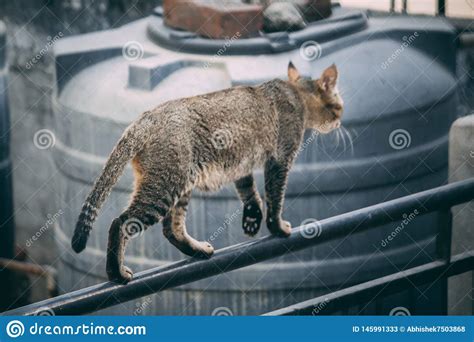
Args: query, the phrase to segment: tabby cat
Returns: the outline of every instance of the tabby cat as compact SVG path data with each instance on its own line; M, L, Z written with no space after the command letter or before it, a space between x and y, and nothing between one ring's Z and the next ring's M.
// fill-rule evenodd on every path
M206 191L213 191L230 182L234 182L239 196L243 203L243 213L242 226L245 233L252 236L258 232L263 216L263 204L252 175L253 169L264 167L266 202L266 225L273 235L285 237L291 233L291 224L282 219L282 207L288 174L303 138L305 129L312 129L325 134L339 127L344 104L337 90L338 71L335 65L328 67L317 81L302 77L291 61L288 66L288 81L277 79L255 86L240 86L203 95L166 102L153 110L145 112L127 128L113 150L103 170L83 206L72 240L72 248L79 254L86 246L87 240L100 208L127 164L131 160L134 172L135 185L131 201L127 209L113 221L109 230L106 269L110 280L125 283L132 279L133 274L129 268L123 265L125 247L131 237L127 229L127 224L139 222L144 229L162 221L164 236L185 255L208 258L213 254L214 249L208 242L196 240L187 233L185 225L186 210L193 188Z

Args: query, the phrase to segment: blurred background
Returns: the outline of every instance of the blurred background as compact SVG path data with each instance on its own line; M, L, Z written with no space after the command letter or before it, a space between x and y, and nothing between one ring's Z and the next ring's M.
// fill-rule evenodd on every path
M285 65L292 58L307 76L317 77L324 66L336 61L341 71L341 81L346 104L346 138L307 136L309 146L302 152L289 188L287 209L294 227L311 217L315 220L443 184L454 178L473 177L473 122L460 124L458 144L466 143L468 155L448 175L448 135L453 121L473 113L474 44L473 39L474 2L469 0L446 0L442 14L437 0L396 1L370 0L313 1L316 12L302 11L304 1L296 1L304 23L287 7L263 18L272 52L265 52L265 44L249 47L235 42L254 38L253 27L262 24L250 19L241 31L211 23L204 31L194 30L199 12L173 6L170 0L163 11L162 1L88 0L46 1L4 0L0 2L0 19L5 25L4 40L0 40L0 52L5 55L5 85L0 95L4 105L2 136L9 137L9 166L2 175L6 183L12 182L12 203L7 189L2 205L4 242L1 274L6 278L3 309L16 307L106 280L102 252L109 221L127 201L131 179L128 172L108 202L94 233L90 254L77 256L69 252L68 239L81 205L104 160L123 129L137 114L166 100L241 84L254 84L276 77L285 77ZM255 269L158 296L107 313L118 314L210 314L215 307L227 307L237 314L257 314L339 288L345 283L355 283L423 262L433 257L432 230L405 236L383 255L383 240L398 225L389 225L372 237L363 249L358 247L368 236L354 237L353 241L323 246L319 252L294 255L271 265L275 273ZM212 196L197 193L187 224L196 226L194 234L221 247L241 241L239 205L231 188ZM159 232L145 242L135 242L129 253L137 271L183 258L163 241ZM410 291L386 302L376 301L362 313L387 314L396 303L408 308L417 296ZM422 298L418 313L448 313L448 306ZM443 214L415 219L413 226L438 225ZM426 297L447 296L445 284L429 287ZM364 266L356 277L350 274L375 250L382 254ZM393 147L388 139L401 131L406 147ZM458 217L464 227L472 216L472 202ZM472 306L472 294L466 304L453 306L452 313L466 313ZM472 226L458 237L469 249ZM277 32L293 32L300 43L286 46L291 40ZM308 279L300 279L310 269L320 269ZM305 265L286 276L282 275L298 263ZM339 280L333 266L346 270ZM189 59L203 64L184 68ZM240 25L249 18L235 15ZM390 267L380 266L388 258ZM256 6L259 1L242 1ZM215 66L222 62L227 71ZM205 297L214 290L214 299ZM299 279L297 283L281 277ZM267 294L265 280L271 284ZM307 182L299 185L298 176ZM350 162L359 163L357 171ZM329 258L326 268L320 264ZM318 183L309 191L306 186ZM353 57L344 59L351 50ZM380 146L372 146L380 138Z

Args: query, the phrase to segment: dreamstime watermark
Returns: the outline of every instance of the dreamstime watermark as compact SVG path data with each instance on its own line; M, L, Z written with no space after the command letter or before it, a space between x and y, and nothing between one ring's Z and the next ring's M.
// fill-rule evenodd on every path
M31 247L35 241L39 240L44 233L51 228L61 215L65 214L61 208L59 211L52 215L50 214L47 215L47 220L34 235L27 239L25 243L26 247Z
M122 231L124 235L128 238L132 239L142 235L146 228L142 221L136 218L128 218L122 225Z
M411 316L411 314L409 310L407 308L403 307L396 307L392 309L389 314L391 316Z
M392 148L396 150L401 150L407 148L411 145L411 136L409 132L403 129L397 129L393 131L392 131L389 136L389 143Z
M212 135L211 142L215 149L221 150L223 149L227 149L231 147L233 143L233 138L232 133L230 130L226 129L219 129L215 131L214 131Z
M211 242L216 240L218 236L224 232L230 225L232 222L239 218L241 213L241 209L237 209L230 215L226 217L222 225L219 226L211 235L208 240L208 242Z
M329 303L329 299L327 298L325 298L323 302L321 302L314 306L314 307L311 313L313 316L317 315L326 308Z
M48 149L54 146L56 142L56 139L54 134L51 130L45 129L40 129L34 134L33 141L34 145L39 149L44 150Z
M301 234L304 238L309 239L321 236L322 230L322 228L318 220L317 220L313 218L308 218L302 222L300 226L302 226L301 233Z
M312 129L311 133L310 137L309 137L303 141L303 142L299 147L296 152L297 156L298 155L308 148L311 144L317 137L317 136L321 134L317 131Z
M23 335L25 331L25 327L24 327L23 323L17 320L13 320L8 323L6 327L6 332L8 336L12 338L16 338Z
M311 130L311 135L302 142L299 147L294 153L293 151L292 159L295 159L309 147L317 138L319 136L322 134L317 130ZM328 121L326 121L318 127L322 130L326 130L332 124Z
M42 59L55 44L56 42L64 36L63 32L58 32L54 37L48 36L47 38L47 42L43 48L32 58L25 64L26 69L30 69Z
M233 314L232 310L227 307L218 307L213 310L211 314L213 316L233 316Z
M391 64L416 40L419 36L419 34L416 30L414 33L409 36L403 36L402 41L403 39L403 43L381 64L381 69L386 70L389 66Z
M143 301L139 302L136 303L136 308L133 313L134 316L137 316L142 315L146 308L152 304L152 302L153 302L151 297L146 297Z
M189 168L189 178L194 182L196 182L198 179L201 173L202 169L204 169L204 166L198 167L200 166L195 163L191 163L190 167Z
M43 307L34 312L33 316L55 316L55 312L51 308L45 307Z
M191 161L189 162L188 173L190 180L195 184L201 180L200 176L204 173L207 167L207 162L206 164L207 159L204 157L202 157L200 151L196 151L196 152Z
M310 137L309 137L302 142L298 149L294 152L293 159L296 159L298 156L300 154L306 150L316 139L320 134L318 131L314 130L312 130L311 133Z
M209 61L205 62L203 67L206 69L210 67L213 64L217 63L217 61L221 56L225 55L225 54L232 44L241 37L241 32L237 31L231 38L227 38L226 37L225 42L219 50L213 55Z
M407 215L408 214L403 214L402 216L403 218L401 222L386 238L381 241L381 247L385 247L401 233L420 213L416 208L415 210Z
M122 55L126 60L131 61L135 61L141 59L144 55L144 48L142 44L137 41L128 41L123 45L122 50Z
M322 56L322 48L320 44L315 41L310 40L303 43L300 47L299 51L300 55L304 60L308 61L312 61L318 59Z
M6 326L6 334L12 338L17 338L27 333L27 335L45 335L49 336L53 335L60 336L78 336L85 335L83 336L94 335L100 336L109 335L147 335L147 330L145 325L124 325L114 326L110 325L106 326L102 325L95 325L93 322L87 323L69 325L47 324L43 324L36 322L33 324L26 330L24 324L18 320L11 320Z

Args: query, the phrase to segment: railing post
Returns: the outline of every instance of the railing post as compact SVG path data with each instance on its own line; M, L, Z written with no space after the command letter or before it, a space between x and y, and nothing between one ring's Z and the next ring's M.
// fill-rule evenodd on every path
M446 210L438 213L439 221L440 222L438 235L436 239L436 255L439 260L444 262L446 265L450 265L451 261L451 252L452 230L452 215L451 210ZM442 310L444 315L446 315L448 311L448 278L443 278L436 280L440 285L442 294L441 295L440 302L443 306L438 309Z
M448 211L443 211L439 213L440 229L436 241L436 252L437 258L444 261L449 264L451 257L451 251L452 229L452 215L450 210L446 210Z
M408 0L402 0L402 13L406 14L407 12L407 6Z
M445 0L438 0L438 15L443 16L445 16Z

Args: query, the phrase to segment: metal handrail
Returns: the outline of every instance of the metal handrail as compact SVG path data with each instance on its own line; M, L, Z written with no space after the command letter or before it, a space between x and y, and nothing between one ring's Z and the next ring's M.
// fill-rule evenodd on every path
M357 304L368 303L378 296L385 296L400 292L411 287L424 285L433 282L439 281L474 269L474 251L469 251L453 256L449 264L442 260L438 260L415 267L369 281L336 291L302 302L277 310L264 314L268 316L299 315L309 315L319 313L324 310L325 315L345 307L350 307Z
M325 219L315 223L295 228L289 238L281 238L268 236L235 245L216 251L215 255L209 260L202 260L191 258L176 262L164 267L159 267L138 273L128 285L121 285L109 282L96 285L3 313L3 315L34 315L46 309L56 315L65 315L84 314L92 312L164 290L248 266L292 252L307 248L353 233L358 233L383 224L401 220L403 215L416 209L421 214L427 213L448 208L474 199L474 178L442 186L357 210ZM311 235L306 234L308 228L318 229L320 233Z

